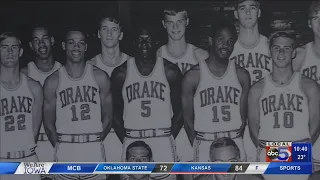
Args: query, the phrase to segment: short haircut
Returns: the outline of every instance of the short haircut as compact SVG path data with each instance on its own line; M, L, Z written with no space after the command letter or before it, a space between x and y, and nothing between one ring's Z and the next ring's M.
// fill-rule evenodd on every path
M308 9L308 16L310 20L312 18L314 13L318 13L320 10L320 1L318 0L316 1L312 1Z
M238 5L243 2L247 1L249 0L237 0L235 4L235 9L237 10L238 9ZM259 8L260 8L260 4L259 0L252 0L256 2L256 7Z
M104 16L106 17L102 17L99 23L99 30L101 28L103 21L107 20L108 21L112 22L119 25L120 30L122 30L122 26L120 25L122 25L120 19L118 17L114 16Z
M296 39L294 35L290 33L279 31L281 32L277 32L273 34L270 38L269 48L271 48L275 40L276 39L280 37L288 38L292 40L293 42L293 48L297 47L296 46L295 39Z
M167 15L174 16L178 14L179 13L183 13L186 20L188 17L188 13L186 9L187 8L184 8L182 4L170 4L163 10L162 14L163 20L165 20L165 16Z
M1 33L0 36L0 43L6 39L12 37L16 38L17 39L19 43L19 48L21 45L21 40L18 35L12 32L3 32L5 33Z
M31 30L31 37L33 33L36 29L42 28L46 30L48 34L49 37L52 37L53 36L47 25L41 24L37 24L34 26L33 27Z
M216 22L216 23L212 25L212 35L213 39L214 37L217 33L219 31L224 28L226 28L230 31L232 36L235 39L233 40L237 40L237 32L236 28L234 24L230 22L230 20L223 19Z
M213 150L219 148L227 147L230 146L234 147L237 152L238 156L240 155L240 151L239 148L235 142L235 141L230 138L224 137L222 138L220 138L212 142L211 146L210 147L210 156L214 155L213 154Z
M87 41L87 36L85 30L83 30L83 28L76 26L71 26L67 28L65 33L65 37L64 41L68 40L67 39L68 34L73 31L80 32L82 33L85 38L85 41Z
M129 157L129 151L131 148L138 147L144 147L149 152L148 155L149 159L152 159L153 156L152 151L149 145L147 144L143 141L135 141L129 145L126 150L126 159L130 158Z

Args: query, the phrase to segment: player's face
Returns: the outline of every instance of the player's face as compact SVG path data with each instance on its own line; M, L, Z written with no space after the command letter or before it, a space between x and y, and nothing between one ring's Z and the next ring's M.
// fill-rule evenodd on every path
M140 57L144 59L154 58L153 56L155 52L155 46L154 41L150 34L147 30L142 30L140 34L137 38L135 42L136 44L136 49L137 57Z
M14 37L10 37L0 42L0 51L1 65L8 68L13 68L17 66L19 62L19 57L21 57L23 52L23 51L20 47L20 43L18 39Z
M293 53L294 49L293 44L293 40L289 38L283 37L279 37L275 39L272 46L271 47L270 52L271 50L271 56L273 60L274 65L279 68L284 68L290 66L292 62Z
M214 149L212 153L210 158L212 162L238 162L239 160L239 152L232 146L228 146L226 147L218 148ZM234 180L236 176L235 174L224 174L222 175L215 175L215 179L218 180Z
M175 15L176 16L167 15L165 16L165 20L163 21L163 25L167 32L169 36L172 40L181 40L185 35L186 28L188 24L189 19L186 19L185 14L182 12L180 12Z
M103 45L109 48L112 48L119 44L119 41L122 40L123 34L120 29L120 28L119 24L114 23L107 20L104 20L102 23L100 28L98 32L98 37L99 37L102 44Z
M320 11L316 11L318 12L314 12L312 15L312 18L308 21L309 25L309 26L312 30L315 36L319 38L320 38Z
M258 3L253 0L248 0L241 3L239 3L235 12L235 18L239 20L241 26L245 27L246 28L252 28L257 22L259 16L260 18L260 10L257 4Z
M219 30L214 37L213 46L213 52L217 58L218 57L220 59L228 59L233 51L235 40L232 36L232 35L229 29L225 28L223 28Z
M134 147L129 150L129 157L127 159L128 162L136 162L141 163L145 162L149 162L153 161L149 158L149 152L146 148L142 147ZM147 174L131 174L130 176L135 179L141 179L147 176Z
M32 36L32 41L30 42L30 46L33 51L38 58L44 60L48 59L51 54L52 46L54 41L53 38L50 38L46 29L42 28L37 28L33 31Z
M63 42L62 45L63 49L66 51L67 59L72 61L73 62L79 62L84 61L85 52L87 49L87 43L86 45L84 34L78 31L72 31L68 33L67 37L66 42Z

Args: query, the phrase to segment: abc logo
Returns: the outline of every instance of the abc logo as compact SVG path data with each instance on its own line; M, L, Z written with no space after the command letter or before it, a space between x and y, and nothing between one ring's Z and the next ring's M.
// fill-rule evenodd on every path
M271 160L278 159L278 157L279 153L277 148L270 148L267 153L268 158L273 159Z

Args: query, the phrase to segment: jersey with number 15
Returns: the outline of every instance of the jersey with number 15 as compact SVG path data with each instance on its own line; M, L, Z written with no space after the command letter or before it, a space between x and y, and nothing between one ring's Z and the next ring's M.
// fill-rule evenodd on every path
M93 133L102 132L101 111L101 106L99 92L99 87L95 79L93 72L93 66L87 63L83 74L80 78L76 79L70 77L66 71L65 67L62 67L58 70L60 82L56 92L57 99L56 100L56 124L57 132L63 134L74 134Z
M259 139L267 141L296 141L310 138L309 129L309 119L308 100L302 89L301 85L301 81L302 75L299 73L295 73L292 77L288 84L282 85L275 84L270 75L266 76L264 80L264 87L261 95L259 100L260 108L260 126Z
M266 37L262 35L260 35L260 37L257 42L254 46L249 48L242 45L240 41L239 40L235 43L233 52L232 53L230 57L230 60L235 61L237 65L238 65L243 68L244 68L250 73L251 83L252 84L258 81L267 75L272 71L272 61L270 56L269 49L268 41Z
M169 84L167 80L164 67L164 63L162 58L158 57L154 68L151 73L147 76L143 76L139 71L133 58L127 60L127 73L125 82L122 89L122 94L124 102L124 111L123 115L124 123L124 127L127 129L133 129L137 130L144 129L148 129L171 128L171 119L173 115L172 111L170 93L170 89Z
M242 86L241 86L237 76L235 63L233 61L229 61L229 64L223 76L219 77L214 76L210 71L205 61L201 61L199 64L200 70L200 81L194 97L194 111L195 115L194 122L194 129L199 132L205 132L209 133L225 131L229 131L233 130L240 129L242 122L240 111L240 101L242 90Z

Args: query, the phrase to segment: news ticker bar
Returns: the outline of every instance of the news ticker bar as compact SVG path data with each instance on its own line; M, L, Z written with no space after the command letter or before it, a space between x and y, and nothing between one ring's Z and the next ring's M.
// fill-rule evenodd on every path
M303 162L295 163L291 162L251 163L51 163L29 162L0 162L0 174L225 174L229 173L244 174L312 174L312 162Z

